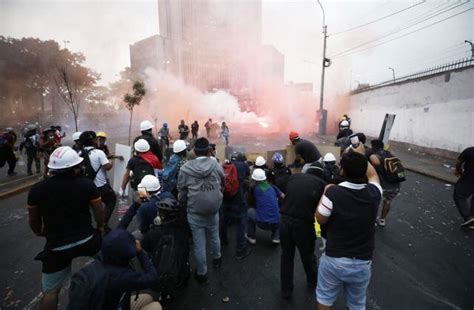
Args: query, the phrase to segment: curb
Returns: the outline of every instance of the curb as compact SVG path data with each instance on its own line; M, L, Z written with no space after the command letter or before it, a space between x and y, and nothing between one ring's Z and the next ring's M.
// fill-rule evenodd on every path
M12 195L14 195L29 189L30 188L40 180L35 178L27 182L26 182L21 185L14 188L6 191L0 192L0 199L3 199L8 197Z
M404 168L409 171L422 175L432 178L436 179L443 182L454 185L457 182L444 176L440 175L430 172L428 172L418 168L415 168L411 166L404 165Z

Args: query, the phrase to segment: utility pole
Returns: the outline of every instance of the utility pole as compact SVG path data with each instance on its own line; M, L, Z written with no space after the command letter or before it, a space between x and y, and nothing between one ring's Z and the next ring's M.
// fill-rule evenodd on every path
M327 115L327 111L324 110L324 92L325 72L325 68L330 66L331 60L326 58L326 51L327 31L327 27L325 23L325 14L324 9L320 1L321 0L317 0L321 8L323 15L323 35L324 33L323 52L322 69L321 78L320 98L319 115L319 135L326 135Z
M395 76L395 69L391 67L388 67L388 69L392 71L393 79L394 84L396 79Z
M471 41L467 40L465 40L464 43L466 43L470 44L471 48L471 58L473 58L474 60L474 45Z

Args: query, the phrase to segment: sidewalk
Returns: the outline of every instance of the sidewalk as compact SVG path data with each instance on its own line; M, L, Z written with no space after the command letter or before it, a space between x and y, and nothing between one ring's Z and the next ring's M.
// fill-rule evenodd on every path
M457 176L454 176L455 164L456 164L454 160L428 154L418 151L413 150L410 148L400 146L396 144L390 145L390 151L401 160L405 169L440 180L447 183L454 184L457 180ZM325 136L319 138L329 143L333 143L336 139L335 135Z
M4 198L17 193L28 189L34 184L40 180L43 174L28 176L26 166L26 156L24 153L18 160L15 169L16 175L11 177L7 176L8 164L7 164L2 168L0 168L0 199ZM43 162L41 167L43 170ZM33 163L33 170L35 169Z

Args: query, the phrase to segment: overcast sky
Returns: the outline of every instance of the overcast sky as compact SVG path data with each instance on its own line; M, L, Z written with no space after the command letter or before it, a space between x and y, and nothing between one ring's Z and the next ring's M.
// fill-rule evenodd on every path
M334 94L344 92L358 83L375 82L391 79L392 73L387 67L393 67L397 76L446 62L470 56L470 48L463 40L474 40L473 3L467 0L399 1L333 1L323 0L328 28L328 56L333 56L359 45L367 49L361 52L332 58L333 64L328 70L328 91ZM16 37L37 37L41 39L53 39L64 45L63 40L68 40L67 47L74 51L82 51L85 55L89 66L102 74L103 84L115 80L119 71L130 65L128 45L159 32L157 0L129 0L125 1L97 0L67 0L57 1L35 0L0 0L0 35ZM285 81L312 82L318 85L320 76L320 61L322 53L322 17L321 10L316 1L309 0L293 1L263 0L262 43L275 45L285 56ZM335 34L364 24L368 25L343 33ZM233 0L223 0L231 5ZM374 42L365 45L369 40Z

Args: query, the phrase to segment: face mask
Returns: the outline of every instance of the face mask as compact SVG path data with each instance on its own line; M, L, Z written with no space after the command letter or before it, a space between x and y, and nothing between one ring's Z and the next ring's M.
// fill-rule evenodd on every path
M160 216L157 216L154 220L154 224L158 226L160 226L162 224L162 220Z

